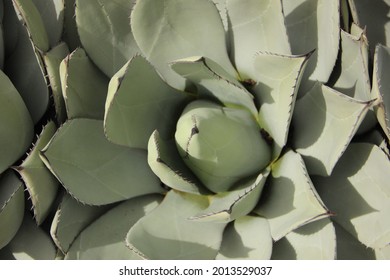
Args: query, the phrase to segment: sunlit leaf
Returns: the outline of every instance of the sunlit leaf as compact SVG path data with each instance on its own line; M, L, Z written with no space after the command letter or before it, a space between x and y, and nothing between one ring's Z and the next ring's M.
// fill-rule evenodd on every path
M153 174L148 165L146 151L127 148L113 144L106 139L104 135L102 121L86 119L74 119L66 122L57 132L48 145L42 152L42 157L46 165L55 175L68 191L77 199L87 204L98 205L106 204L128 199L140 195L152 193L160 193L162 190L158 178Z
M331 177L316 177L313 179L317 190L324 201L331 211L335 213L334 220L366 246L376 249L383 248L389 243L390 233L390 221L388 218L390 214L390 175L388 171L390 167L390 163L386 154L379 147L366 143L354 143L349 145L345 153L336 166Z
M166 196L160 205L153 211L138 221L130 230L127 236L127 243L129 247L143 258L152 259L190 259L214 259L218 253L222 240L223 232L226 224L222 223L205 223L189 220L188 218L205 209L208 205L208 200L206 196L201 196L181 193L171 190Z
M313 185L309 177L303 161L300 155L292 151L287 151L277 162L273 164L271 174L263 191L262 198L254 212L268 220L270 227L272 236L275 241L279 240L287 234L303 225L316 220L321 219L329 215L329 212L322 202L315 190Z
M171 138L175 130L177 120L183 108L188 95L173 88L166 84L148 61L144 58L140 56L135 56L119 71L112 78L109 85L107 99L105 105L105 109L104 123L106 136L111 142L130 147L146 149L149 138L153 131L157 129L165 139Z
M272 254L272 259L283 260L283 259L288 260L332 260L336 258L336 233L333 225L330 219L325 219L313 222L303 226L286 235L284 238L276 242Z
M298 153L302 154L310 174L323 175L323 176L331 174L332 170L352 139L364 118L372 102L363 102L349 97L321 84L317 83L313 89L297 102L294 113L292 123L294 128L293 141L293 145Z
M287 32L293 54L303 54L315 50L309 61L303 77L301 86L299 90L301 96L311 89L317 81L323 82L327 82L331 74L337 58L339 49L340 25L339 12L340 6L339 1L319 0L282 0L285 17Z
M219 253L216 258L218 260L225 260L236 259L240 260L251 259L265 260L270 259L271 256L273 243L272 238L267 220L263 218L255 216L244 216L237 219L226 227L224 232L222 244Z
M175 60L192 56L202 56L210 58L223 67L231 76L236 76L236 72L232 65L228 56L225 38L225 30L219 13L213 2L208 0L168 0L162 1L145 0L136 2L131 18L131 24L136 41L140 48L143 54L158 70L162 74L169 84L181 89L185 87L185 80L171 70L168 64Z
M282 9L282 0L227 0L226 8L227 8L230 27L229 32L230 42L235 65L239 73L242 80L256 78L256 70L253 69L255 55L259 52L269 52L287 55L291 53L289 41L286 30Z

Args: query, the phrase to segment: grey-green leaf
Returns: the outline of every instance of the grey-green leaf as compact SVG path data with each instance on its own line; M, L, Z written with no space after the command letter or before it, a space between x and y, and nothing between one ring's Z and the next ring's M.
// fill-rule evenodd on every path
M74 199L70 194L64 194L60 204L53 219L50 230L51 236L56 246L60 249L62 253L67 253L71 245L78 235L97 218L109 210L112 205L98 206L92 206L83 204Z
M188 218L205 209L208 205L208 197L182 193L173 190L168 193L163 201L154 211L142 218L130 229L126 240L129 247L143 258L152 259L176 260L185 259L189 260L202 259L214 259L218 252L222 241L222 237L225 226L225 223L202 223L189 220Z
M14 237L23 221L25 204L24 199L24 188L23 184L14 173L10 170L9 170L0 175L0 229L1 227L0 236L0 249L7 245Z
M205 194L210 193L205 188L188 168L182 160L177 150L176 143L172 140L166 140L162 139L158 131L156 129L151 136L148 143L148 164L153 171L165 185L177 190L197 194Z
M375 46L378 44L390 45L390 21L388 16L388 12L390 5L390 1L388 0L375 1L369 0L348 0L350 7L352 18L354 22L360 26L365 27L367 31L367 35L370 45ZM374 54L374 48L371 48L371 58Z
M35 46L42 52L45 52L49 50L50 46L48 35L42 18L34 2L30 0L12 0L15 8L15 10L23 21L26 27L30 37Z
M223 239L220 250L216 258L218 260L267 260L271 257L273 242L268 222L265 218L254 216L244 216L237 219L226 227L224 232Z
M316 81L327 82L331 74L337 59L339 48L340 26L339 1L319 0L282 0L289 40L291 45L292 54L303 54L315 50L309 61L303 77L301 86L299 91L301 96L313 87Z
M50 171L46 167L39 156L40 152L50 140L56 131L56 126L53 122L49 122L44 128L42 132L28 156L21 165L14 168L18 171L22 178L30 195L30 197L33 207L34 217L38 225L42 224L50 212L58 191L59 183Z
M236 76L236 72L232 65L228 56L226 44L224 27L219 13L213 2L208 0L166 0L162 1L146 0L136 2L131 18L131 24L135 38L143 54L158 70L170 85L182 89L185 87L185 80L171 70L168 64L175 60L192 56L202 56L210 58L223 67L231 76Z
M69 54L69 50L66 43L60 43L60 44L52 48L49 52L45 53L43 57L49 81L50 81L50 86L52 93L55 109L56 114L56 118L59 123L63 123L67 117L65 103L61 86L60 69L59 69L61 61Z
M303 226L296 230L286 235L285 237L274 244L274 248L272 254L272 259L281 260L332 260L336 259L336 234L335 229L330 219L323 219Z
M364 102L351 98L332 89L324 85L317 83L307 94L296 103L295 109L292 122L294 129L293 145L298 153L302 155L306 163L309 173L324 176L331 174L334 167L355 134L371 105L371 102Z
M4 71L10 79L22 97L35 124L43 117L49 105L49 91L43 71L43 63L39 55L36 54L29 38L26 30L22 23L17 22L16 24L7 28L12 28L17 35L17 40L6 59L4 67ZM10 13L14 13L14 11L10 11Z
M126 235L129 230L138 220L146 215L158 206L162 198L160 195L149 195L131 199L121 203L107 212L91 224L84 230L81 233L73 243L64 259L81 259L96 260L100 259L107 260L116 260L120 259L135 260L142 258L126 246Z
M239 183L234 190L229 191L210 196L210 204L208 208L191 218L196 221L203 222L229 222L248 214L254 209L258 202L267 178L269 174L269 169L267 169L262 173L253 179L248 180L244 182Z
M41 228L36 225L33 220L31 216L26 212L24 216L23 222L18 232L10 243L4 248L0 252L0 259L3 258L3 250L5 255L4 257L8 259L23 260L54 260L56 256L56 249L49 235Z
M257 110L254 103L252 95L232 76L223 69L220 65L208 58L194 56L196 57L185 58L174 61L171 65L172 69L183 77L192 82L196 85L198 94L200 98L211 99L216 99L216 101L221 103L227 107L237 107L245 109L252 113L255 117L257 114Z
M229 33L232 56L236 67L242 80L248 79L255 79L256 72L253 68L254 57L259 51L264 52L269 52L287 55L291 54L290 46L285 26L281 0L227 0L227 8L230 28Z
M385 247L384 248L375 250L375 255L377 259L382 260L389 260L390 258L390 245L389 245Z
M293 230L307 223L329 216L329 212L317 194L311 181L301 156L293 151L288 151L276 162L271 166L272 172L263 191L262 198L254 212L259 215L266 218L269 222L272 236L275 241L280 239Z
M85 49L89 56L98 67L103 72L110 78L132 57L139 52L138 47L134 40L129 20L135 0L118 0L114 1L106 0L88 1L80 0L76 0L76 18L77 28L83 48Z
M0 70L0 156L0 174L13 164L26 152L30 145L34 135L34 126L30 115L20 95L8 77Z
M291 120L300 83L304 70L311 53L303 56L285 56L267 53L258 53L253 60L253 77L257 83L253 89L259 109L259 125L267 131L275 142L273 156L277 158L281 150L286 145Z
M87 204L100 205L128 199L140 195L152 193L159 193L162 191L159 180L152 172L148 166L146 151L135 149L131 149L113 144L105 138L103 130L103 122L98 120L82 119L74 119L66 122L57 132L48 145L42 152L42 157L45 163L48 167L56 176L68 191L77 199Z
M60 73L62 88L66 106L67 114L69 119L78 118L82 118L103 119L104 115L104 106L107 94L107 90L109 81L107 77L97 68L89 58L83 49L79 48L74 51L61 62L60 67Z
M144 58L140 56L135 56L118 71L112 78L109 85L107 99L105 105L105 109L104 123L106 136L113 143L130 147L146 149L151 134L157 129L165 140L172 137L176 128L176 123L185 105L188 95L171 87L164 82L150 63Z
M364 31L360 32L360 36L354 36L344 31L341 31L341 63L338 76L332 87L341 92L362 101L367 101L371 100L370 91L370 81L367 62L368 50L368 42Z
M334 220L366 246L376 249L383 248L389 243L390 233L390 222L389 218L390 212L390 187L388 182L390 181L390 163L386 154L378 147L371 144L363 143L354 143L349 145L346 151L330 177L316 177L313 179L317 189L321 197L332 212L335 212Z
M353 23L351 30L352 35L342 30L341 31L341 58L339 63L337 63L331 79L331 87L346 95L361 101L366 102L371 100L371 89L368 66L368 44L366 35L364 30ZM376 125L376 120L374 110L370 109L359 129L358 133L363 133L368 131Z
M378 121L386 135L390 141L390 122L389 118L390 102L390 95L387 93L390 89L390 84L389 80L386 75L390 68L390 48L382 45L377 45L375 50L374 63L373 75L372 96L373 98L377 98L375 109Z
M342 260L366 260L375 259L375 251L372 249L366 246L356 239L356 237L352 235L347 231L341 227L338 223L334 222L333 224L335 228L336 232L337 242L337 259Z
M49 42L51 49L60 43L62 34L64 29L64 0L32 0L36 7L41 17L46 30Z

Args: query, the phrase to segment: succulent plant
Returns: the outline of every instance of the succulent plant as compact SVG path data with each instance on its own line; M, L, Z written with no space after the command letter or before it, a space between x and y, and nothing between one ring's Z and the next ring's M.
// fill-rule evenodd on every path
M390 196L389 127L390 85L385 76L390 63L390 45L387 41L387 11L390 5L383 1L340 0L122 0L112 1L50 0L2 0L0 36L1 71L0 118L0 258L9 259L350 259L390 259ZM24 198L24 188L31 197Z

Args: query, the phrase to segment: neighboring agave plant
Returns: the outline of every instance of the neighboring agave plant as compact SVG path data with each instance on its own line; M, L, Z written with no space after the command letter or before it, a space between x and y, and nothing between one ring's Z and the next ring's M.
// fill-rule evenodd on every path
M113 259L390 259L390 253L390 171L388 144L390 137L388 113L390 85L385 75L390 65L387 25L378 17L370 18L371 9L387 16L384 1L292 0L187 0L51 1L3 0L11 15L14 9L26 35L41 74L47 74L53 106L44 102L49 93L35 99L32 105L20 98L10 74L1 74L0 127L2 149L0 187L0 258ZM18 162L33 141L34 123L46 123L28 157ZM40 227L33 225L29 211L25 213L24 184L30 195L35 220ZM62 25L44 22L45 12L51 11ZM43 114L31 119L33 109L44 105ZM48 38L54 29L62 31L51 42ZM14 70L20 78L25 70L18 68ZM21 180L11 171L10 166L20 174ZM38 247L31 246L32 235ZM11 56L5 52L5 63Z

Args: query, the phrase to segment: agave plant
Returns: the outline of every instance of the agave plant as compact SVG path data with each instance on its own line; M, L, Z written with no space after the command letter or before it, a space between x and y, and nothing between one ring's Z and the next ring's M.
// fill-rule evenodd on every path
M390 138L388 84L385 75L390 63L385 17L389 6L382 1L268 0L187 0L51 1L3 0L7 14L2 15L4 42L12 41L5 29L18 25L25 39L23 49L29 49L45 89L32 98L21 98L24 67L7 68L7 62L20 56L4 52L4 72L1 76L1 122L0 201L0 254L1 258L119 259L390 259L389 186L390 167L388 145ZM30 199L24 199L23 188L29 191ZM373 9L380 15L370 19ZM22 156L30 148L29 156Z

